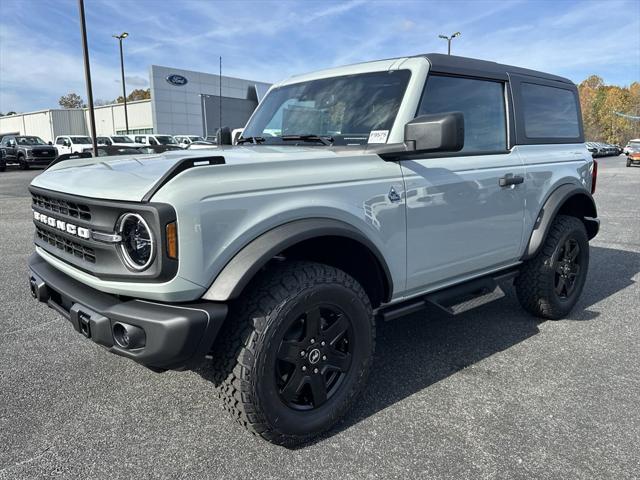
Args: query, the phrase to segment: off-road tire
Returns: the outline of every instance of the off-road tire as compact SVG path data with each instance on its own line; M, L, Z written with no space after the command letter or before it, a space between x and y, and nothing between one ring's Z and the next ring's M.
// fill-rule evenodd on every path
M556 320L565 317L575 305L583 289L588 269L589 257L589 247L586 229L582 221L574 216L558 215L554 220L542 247L536 256L524 263L517 278L514 282L518 299L522 307L527 311L537 317ZM575 280L575 285L572 294L563 299L556 292L556 263L562 247L569 238L575 239L580 249L578 256L580 264L580 270Z
M343 271L327 265L301 261L290 261L275 265L262 273L246 288L242 298L231 305L229 315L213 346L213 380L226 409L232 414L236 421L252 432L275 444L290 446L306 442L334 425L344 414L365 385L375 346L375 322L369 298L359 283ZM267 382L275 376L275 367L268 360L280 346L279 334L296 310L328 299L351 314L356 341L360 346L354 349L349 371L333 396L310 413L297 411L274 400L279 390Z

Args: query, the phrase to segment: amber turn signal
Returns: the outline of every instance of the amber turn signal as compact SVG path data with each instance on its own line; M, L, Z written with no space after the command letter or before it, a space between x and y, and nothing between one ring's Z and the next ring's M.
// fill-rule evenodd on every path
M176 222L173 222L166 225L167 252L167 257L177 260L178 256L177 229Z

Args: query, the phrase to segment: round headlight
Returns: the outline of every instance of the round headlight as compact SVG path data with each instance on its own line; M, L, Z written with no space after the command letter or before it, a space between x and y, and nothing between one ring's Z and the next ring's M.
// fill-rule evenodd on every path
M120 245L124 260L126 265L131 269L139 271L146 269L153 262L154 250L154 244L152 232L148 225L139 214L128 213L121 216L118 222L118 232L122 238Z

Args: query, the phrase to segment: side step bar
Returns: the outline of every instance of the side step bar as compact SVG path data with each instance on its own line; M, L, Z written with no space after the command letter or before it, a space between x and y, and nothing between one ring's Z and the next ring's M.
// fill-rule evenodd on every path
M430 293L418 299L412 299L400 304L380 309L377 313L382 320L389 321L425 309L429 304L434 305L451 315L457 315L506 296L499 284L512 281L518 275L518 268L501 272L493 275L472 280L467 282Z

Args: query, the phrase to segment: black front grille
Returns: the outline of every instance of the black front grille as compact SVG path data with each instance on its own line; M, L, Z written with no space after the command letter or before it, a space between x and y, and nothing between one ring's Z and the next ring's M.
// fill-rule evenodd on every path
M89 248L55 233L47 230L37 225L36 226L36 234L38 238L63 251L90 263L95 263L95 252L93 248Z
M55 151L48 149L34 149L32 150L33 156L42 157L55 157L56 155Z
M91 220L91 213L90 208L86 205L55 198L39 194L32 193L32 201L33 205L49 211L58 213L82 220L89 221Z

